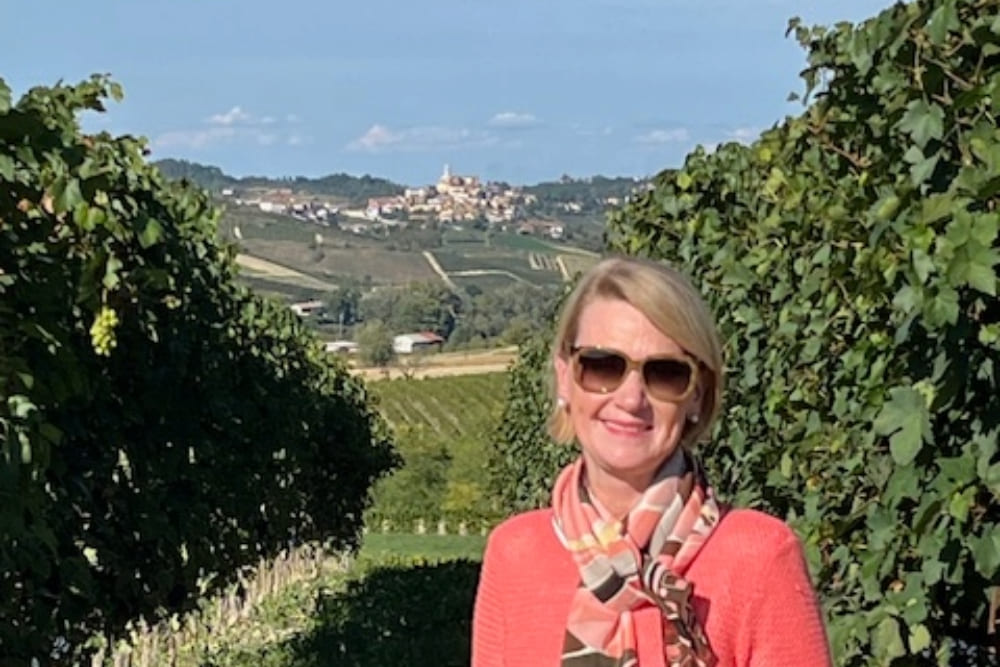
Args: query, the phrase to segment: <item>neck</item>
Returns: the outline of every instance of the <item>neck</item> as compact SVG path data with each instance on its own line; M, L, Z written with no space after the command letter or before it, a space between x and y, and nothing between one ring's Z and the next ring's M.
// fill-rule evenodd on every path
M632 508L639 500L651 481L651 476L646 476L642 479L624 479L612 476L588 466L585 470L587 487L603 509L607 511L612 517L618 520L624 519Z

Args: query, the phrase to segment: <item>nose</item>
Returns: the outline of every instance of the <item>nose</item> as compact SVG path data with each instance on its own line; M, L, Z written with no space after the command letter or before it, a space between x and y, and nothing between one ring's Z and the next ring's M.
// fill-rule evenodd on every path
M615 401L624 409L631 412L635 412L644 406L647 400L646 391L639 369L633 368L628 371L620 386L614 392Z

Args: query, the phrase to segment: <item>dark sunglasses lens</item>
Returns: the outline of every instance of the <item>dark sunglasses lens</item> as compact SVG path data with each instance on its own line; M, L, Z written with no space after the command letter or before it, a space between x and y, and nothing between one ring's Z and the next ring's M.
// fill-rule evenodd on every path
M653 359L646 362L643 369L645 383L651 394L658 397L665 398L677 397L681 396L687 391L692 378L692 370L690 365L684 361L671 359Z
M619 385L627 367L626 360L617 354L601 351L582 351L578 357L578 381L582 388L588 391L612 391Z

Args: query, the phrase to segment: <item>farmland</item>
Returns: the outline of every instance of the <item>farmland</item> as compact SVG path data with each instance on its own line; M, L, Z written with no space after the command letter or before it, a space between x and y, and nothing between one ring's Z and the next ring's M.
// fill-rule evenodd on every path
M440 281L445 279L435 271L423 252L430 252L443 270L451 284L489 291L517 282L535 285L557 285L578 269L591 265L598 256L571 245L527 235L453 227L440 230L411 227L405 229L374 227L359 233L342 230L336 225L325 226L244 206L230 206L225 209L219 224L220 237L237 245L241 253L285 268L284 276L244 267L244 280L254 288L286 300L321 297L340 284L353 283L371 286L402 285L418 281Z
M370 385L380 400L381 413L392 426L417 426L431 429L434 434L443 438L460 437L489 426L496 420L503 405L506 375L502 373L482 374L375 382Z

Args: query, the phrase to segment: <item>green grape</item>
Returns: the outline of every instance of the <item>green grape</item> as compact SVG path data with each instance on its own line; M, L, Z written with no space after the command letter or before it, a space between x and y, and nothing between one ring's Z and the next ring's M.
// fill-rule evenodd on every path
M90 329L91 343L95 353L101 356L110 356L111 350L115 348L117 344L114 330L120 322L115 311L107 306L103 306L97 314L93 323Z

